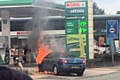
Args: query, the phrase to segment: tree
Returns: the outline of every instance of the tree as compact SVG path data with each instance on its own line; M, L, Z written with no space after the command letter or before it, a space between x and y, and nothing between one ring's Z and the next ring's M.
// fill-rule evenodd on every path
M105 13L104 9L98 7L96 2L94 2L93 5L93 15L104 15Z
M120 14L120 11L117 11L116 14Z

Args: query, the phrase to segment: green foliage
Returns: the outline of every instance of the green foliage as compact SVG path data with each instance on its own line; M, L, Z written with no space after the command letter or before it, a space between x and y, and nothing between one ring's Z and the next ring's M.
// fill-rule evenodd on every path
M94 2L93 5L93 15L104 15L105 13L104 9L98 7L97 3Z
M120 11L117 11L116 14L120 14Z
M97 59L101 59L101 61L111 61L112 59L112 54L111 53L109 54L98 54L94 55L94 58ZM118 53L114 53L114 60L116 61L120 60L120 54Z
M112 66L112 54L110 53L108 54L96 54L94 55L95 59L93 59L87 60L87 62L86 66L90 68L91 66L91 68L102 67ZM114 53L114 65L120 65L120 53Z

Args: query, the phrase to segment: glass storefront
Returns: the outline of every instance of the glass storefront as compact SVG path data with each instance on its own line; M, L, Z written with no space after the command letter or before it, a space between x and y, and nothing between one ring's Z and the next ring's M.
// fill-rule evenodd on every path
M107 33L106 28L106 21L109 20L120 20L117 18L102 18L98 17L100 18L94 18L94 30L95 30L94 34L94 38L99 44L101 36L103 39L104 37L104 44L106 45L108 42L108 39L106 37L106 31ZM110 44L108 44L108 45L109 45Z
M24 37L18 36L20 37L11 38L11 47L25 47L26 44L27 46L28 40L28 36L22 36Z

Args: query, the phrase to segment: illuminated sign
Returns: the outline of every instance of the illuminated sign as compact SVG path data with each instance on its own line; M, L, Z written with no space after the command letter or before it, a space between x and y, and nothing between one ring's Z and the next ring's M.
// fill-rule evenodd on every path
M79 28L79 32L84 33L88 32L87 31L87 28Z
M82 16L66 16L66 19L69 20L73 20L77 19L78 21L78 19L83 20L86 18L84 15Z
M77 34L69 34L71 35L67 35L67 45L71 45L79 43L79 35ZM83 38L84 45L86 45L86 34L82 34L82 38Z
M81 14L85 13L85 10L83 9L69 9L65 11L69 14L76 14L80 13Z
M85 21L79 21L79 25L80 27L84 27L87 26L87 22Z
M68 27L72 27L77 26L77 23L74 21L70 20L66 22L66 26Z
M65 5L66 5L65 8L66 6L65 13L65 18L66 24L65 29L66 37L65 41L66 39L66 49L69 53L70 51L70 54L76 54L74 55L79 57L84 55L82 54L85 53L86 55L87 60L89 57L89 40L88 36L89 38L88 30L89 26L88 28L88 1L86 0L82 0L77 2L75 1L76 2L70 1L66 2Z
M76 36L67 36L67 41L73 41L74 42L79 41L79 37L75 35Z
M66 8L70 8L79 7L86 7L86 6L85 2L70 2L66 3Z
M75 34L76 33L77 35L78 31L77 32L76 28L68 28L66 32L66 33L71 34Z
M67 26L70 26L68 27L73 26L75 25L71 22L67 22Z
M30 35L30 32L26 31L19 31L18 30L17 35Z

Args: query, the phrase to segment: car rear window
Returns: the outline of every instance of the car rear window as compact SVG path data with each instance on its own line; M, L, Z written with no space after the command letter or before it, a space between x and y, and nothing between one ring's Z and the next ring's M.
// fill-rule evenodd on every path
M46 56L48 58L61 57L65 57L63 58L69 57L73 57L75 56L68 54L70 53L63 53L57 52L53 52Z

